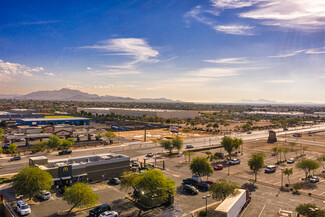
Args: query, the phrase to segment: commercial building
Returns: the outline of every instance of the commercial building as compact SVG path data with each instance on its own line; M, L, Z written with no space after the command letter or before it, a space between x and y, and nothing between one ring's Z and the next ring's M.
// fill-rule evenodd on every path
M274 112L258 111L252 111L248 112L244 112L243 114L248 115L259 115L267 117L277 116L281 116L289 118L296 117L313 116L312 114L306 114L302 112Z
M56 186L66 186L76 181L89 181L89 182L120 177L124 171L130 171L130 157L120 154L109 153L107 154L93 155L78 157L66 158L62 159L48 160L46 156L31 157L29 160L29 165L39 167L39 168L48 172L52 175L53 179L53 184Z
M72 117L70 118L34 118L18 119L16 122L17 125L31 126L46 125L56 125L60 124L77 125L89 125L90 121L90 120L86 118Z
M7 121L20 119L25 118L43 118L45 117L44 114L41 114L37 113L37 111L33 109L11 109L10 112L2 111L0 111L0 120L3 120Z
M174 110L152 109L146 109L120 108L78 108L77 111L79 112L83 111L86 112L91 113L94 115L96 114L101 115L105 115L109 114L110 115L113 113L117 115L128 115L134 117L143 117L147 116L158 117L166 119L171 118L181 119L185 119L198 117L199 115L198 111L188 110Z

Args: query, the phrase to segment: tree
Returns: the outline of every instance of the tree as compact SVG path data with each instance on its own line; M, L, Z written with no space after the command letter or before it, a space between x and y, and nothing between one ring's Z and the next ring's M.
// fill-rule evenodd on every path
M170 178L165 176L162 171L155 169L152 169L152 168L141 174L138 174L139 178L136 181L136 189L142 192L144 197L145 201L149 201L151 202L153 198L162 202L166 201L166 200L171 194L175 194L176 192L175 188L176 186L176 182Z
M310 159L302 159L296 163L296 168L303 170L305 173L305 182L307 182L308 175L310 175L310 171L313 170L314 170L320 167L320 163L318 161Z
M63 196L63 200L67 201L68 203L72 205L71 209L67 212L69 213L71 212L73 208L78 207L82 208L83 207L90 207L96 205L96 201L99 200L99 196L95 193L93 191L87 184L79 182L70 187L66 188L66 189Z
M277 158L277 162L280 162L278 160L279 148L275 146L276 147L272 147L272 149L271 149L274 154Z
M113 143L112 139L116 137L116 134L114 132L108 131L106 133L105 131L105 136L109 139L110 143Z
M29 195L30 200L37 192L44 190L50 190L52 185L53 179L51 175L47 172L42 170L38 167L30 166L26 166L26 167L19 171L19 173L13 176L12 181L12 186L17 194L24 195Z
M0 129L0 136L3 136L4 132L4 131L1 127Z
M229 137L223 137L221 144L224 148L225 150L228 154L231 160L231 154L234 150L235 147L234 146L233 139Z
M1 146L0 149L0 154L3 154L3 150Z
M223 179L220 179L214 183L211 186L210 184L209 190L211 194L213 199L218 200L222 200L226 199L229 195L235 195L238 193L238 189L240 188L237 183Z
M61 141L61 146L65 149L66 149L73 145L74 144L73 137L71 141L71 138L68 139L65 139Z
M243 139L239 138L238 140L238 138L234 138L233 141L233 145L235 150L239 150L241 145L243 144Z
M181 149L182 151L183 145L183 140L177 136L172 140L172 144L173 148L178 150L178 153Z
M102 136L102 134L101 133L97 133L95 137L98 142L99 140Z
M286 156L286 155L289 151L289 148L287 147L283 147L281 148L285 159L285 161L287 161Z
M293 172L293 168L287 168L283 170L283 174L286 175L287 175L288 183L290 186L290 179L289 178L291 174L292 176Z
M32 145L33 147L34 148L35 148L37 152L44 151L45 151L45 149L47 145L47 143L43 141L36 143Z
M129 188L133 188L133 190L137 190L135 189L138 177L139 177L138 174L135 173L131 171L125 171L127 172L123 172L121 179L121 183L120 184L122 189L124 189L128 190Z
M210 151L206 151L205 154L207 155L207 159L211 158L209 157L212 156L212 152Z
M58 136L54 135L50 136L48 141L47 144L50 148L58 148L61 144L61 140Z
M13 143L9 145L8 149L9 153L14 154L16 153L17 145L14 143Z
M186 159L187 155L189 158L189 162L191 162L191 156L192 156L196 153L189 151L184 151L183 153L185 160L185 162L187 162Z
M293 188L296 192L296 193L300 192L298 191L302 189L302 185L299 183L295 183L293 186Z
M193 159L189 166L193 174L200 177L203 176L207 176L207 177L213 173L213 169L209 162L207 158L200 156L198 156L194 158Z
M172 154L173 146L173 145L172 141L168 140L164 140L160 141L160 143L161 147L167 150L168 150L170 155Z
M248 159L248 164L250 168L250 169L254 172L255 176L254 184L257 180L257 174L260 169L264 167L264 164L265 154L260 152L261 153L255 153L251 154L249 161Z
M7 128L8 127L8 123L4 120L3 119L0 123L0 127L3 128Z
M325 154L320 155L317 159L317 160L321 165L323 168L324 171L325 169Z
M289 142L289 144L291 147L291 152L293 152L294 145L295 146L298 144L294 142Z
M324 217L325 215L325 210L323 209L318 208L316 204L312 203L304 203L306 204L301 204L297 206L295 210L301 215L308 217Z

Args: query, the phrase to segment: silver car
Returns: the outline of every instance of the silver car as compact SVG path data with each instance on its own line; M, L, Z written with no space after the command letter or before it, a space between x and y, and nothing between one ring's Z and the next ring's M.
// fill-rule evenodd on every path
M43 200L49 200L51 197L51 193L47 191L42 191L38 193L38 197Z

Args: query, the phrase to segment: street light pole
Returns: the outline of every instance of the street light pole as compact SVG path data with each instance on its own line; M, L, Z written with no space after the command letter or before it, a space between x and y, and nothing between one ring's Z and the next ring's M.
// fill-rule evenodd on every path
M283 170L285 169L281 168L281 191L283 188Z
M201 196L203 197L201 198L206 200L206 217L207 215L207 201L208 197L212 196L211 195L207 195L205 196Z

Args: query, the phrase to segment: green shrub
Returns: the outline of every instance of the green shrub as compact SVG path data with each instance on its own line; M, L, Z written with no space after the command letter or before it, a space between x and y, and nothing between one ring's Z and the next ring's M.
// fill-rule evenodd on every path
M199 213L199 216L206 216L207 214L205 210L201 210Z

